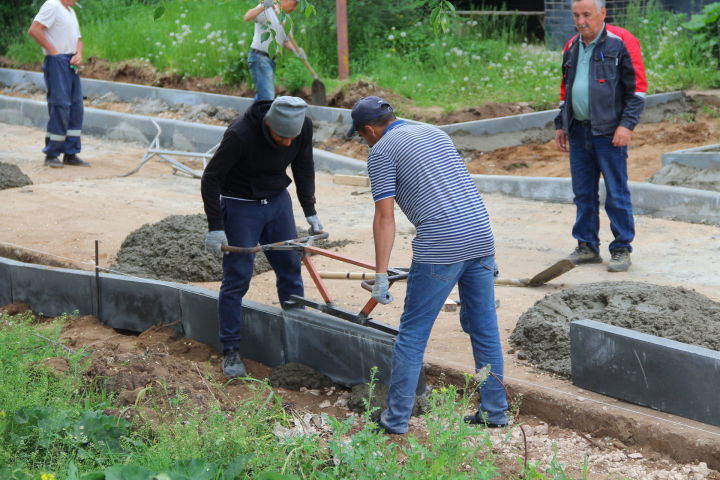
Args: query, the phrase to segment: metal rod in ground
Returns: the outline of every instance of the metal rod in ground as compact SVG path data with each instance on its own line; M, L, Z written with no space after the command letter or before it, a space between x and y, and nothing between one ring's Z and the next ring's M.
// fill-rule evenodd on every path
M99 263L99 240L95 239L95 275L96 297L96 311L98 320L102 320L101 309L101 303L100 296L101 290L100 286Z

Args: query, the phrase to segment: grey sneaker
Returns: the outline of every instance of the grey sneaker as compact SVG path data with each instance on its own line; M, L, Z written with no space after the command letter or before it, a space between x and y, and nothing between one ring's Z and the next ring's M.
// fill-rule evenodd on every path
M632 263L630 257L630 253L629 249L625 248L619 248L611 250L611 258L608 264L607 270L610 272L623 272L627 271Z
M59 157L46 156L44 163L44 165L53 168L63 168L63 163L57 158Z
M246 367L242 361L239 350L229 350L224 356L222 368L223 370L223 374L227 377L246 377L247 375Z
M90 163L83 160L75 154L64 154L63 159L63 164L71 166L78 166L91 167Z
M598 252L595 252L587 243L583 242L579 242L575 250L566 258L576 265L580 264L593 263L601 263L602 259Z

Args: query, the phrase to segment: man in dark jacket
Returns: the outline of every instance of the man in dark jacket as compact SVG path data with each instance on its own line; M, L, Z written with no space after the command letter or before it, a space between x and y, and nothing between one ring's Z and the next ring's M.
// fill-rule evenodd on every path
M201 191L209 228L205 241L205 248L223 258L223 278L219 296L219 333L223 348L223 372L227 377L246 376L246 370L240 355L240 335L242 324L242 299L248 289L253 271L254 256L235 253L223 255L222 245L249 247L296 238L297 234L290 197L287 188L291 182L285 171L290 165L296 185L297 196L313 234L321 232L322 227L315 210L315 191L312 140L313 129L311 120L305 116L307 104L300 98L283 96L271 101L255 102L245 114L234 121L226 131L218 149L204 171L201 183ZM301 277L299 256L293 251L268 251L266 256L277 277L276 285L281 304L292 295L304 295L304 289Z
M607 269L612 272L627 271L630 265L631 244L635 234L633 214L627 174L627 149L643 108L647 85L639 42L629 31L605 23L605 0L573 0L572 11L579 34L570 39L564 49L562 73L560 114L555 119L557 147L562 151L568 151L568 138L573 192L577 212L572 234L579 244L568 258L576 264L602 262L599 252L599 178L602 173L606 189L605 209L609 218L614 239L609 246L611 257Z

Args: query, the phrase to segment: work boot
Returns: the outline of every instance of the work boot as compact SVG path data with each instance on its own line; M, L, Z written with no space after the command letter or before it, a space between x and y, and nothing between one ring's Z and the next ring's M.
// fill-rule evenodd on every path
M597 263L601 263L602 259L598 252L594 251L586 242L579 242L577 248L566 258L574 264Z
M623 272L627 271L632 263L630 257L630 250L627 248L619 248L611 250L611 258L608 264L607 270L610 272Z
M78 166L91 167L90 163L83 160L75 154L64 154L63 159L63 164L71 166Z
M465 416L463 419L465 423L473 425L480 425L485 427L494 429L499 428L503 428L507 426L507 423L495 423L487 422L485 417L478 411L474 414Z
M44 165L53 168L63 168L63 163L57 158L59 157L51 156L46 156L44 163Z
M222 368L223 370L223 374L227 377L246 377L247 373L246 368L241 358L239 350L229 350L224 356Z

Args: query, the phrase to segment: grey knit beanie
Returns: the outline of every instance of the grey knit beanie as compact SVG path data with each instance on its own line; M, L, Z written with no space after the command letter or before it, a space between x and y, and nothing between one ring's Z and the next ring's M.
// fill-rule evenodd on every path
M304 122L307 105L305 101L298 97L286 96L280 96L275 99L264 117L271 129L277 134L283 137L295 137L300 134Z

